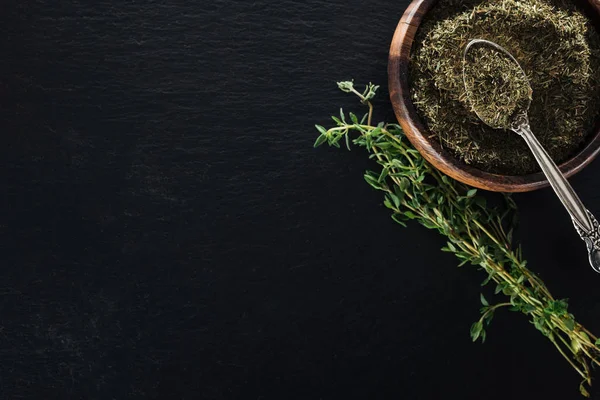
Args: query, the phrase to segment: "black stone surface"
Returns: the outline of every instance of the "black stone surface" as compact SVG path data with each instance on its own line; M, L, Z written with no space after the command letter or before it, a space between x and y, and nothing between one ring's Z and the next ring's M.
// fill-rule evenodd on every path
M546 339L520 314L500 313L491 325L485 345L470 343L469 327L478 317L481 272L469 267L457 269L455 259L439 251L445 242L433 232L412 224L407 230L394 225L376 193L363 182L363 171L372 165L361 150L312 149L315 123L325 124L340 106L362 112L354 98L336 90L336 80L373 81L383 86L376 104L376 120L393 119L386 88L387 50L406 1L269 1L7 1L0 4L0 255L0 399L507 399L577 399L579 378ZM585 248L550 190L514 196L521 209L521 238L530 267L541 275L557 298L570 298L571 312L592 331L600 332L600 277L587 266ZM599 161L571 180L591 212L600 215Z

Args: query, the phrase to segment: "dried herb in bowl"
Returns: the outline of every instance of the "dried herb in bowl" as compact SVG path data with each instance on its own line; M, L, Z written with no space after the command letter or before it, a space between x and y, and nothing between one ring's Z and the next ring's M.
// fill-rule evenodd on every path
M531 173L540 170L525 143L516 135L502 135L479 120L466 98L462 72L462 56L466 44L473 38L486 39L497 43L508 50L519 62L525 71L533 91L529 116L532 128L540 141L556 162L562 162L574 154L592 131L600 113L600 37L589 20L570 0L440 0L426 16L417 33L411 54L410 75L412 100L421 118L443 146L464 162L487 172L515 175Z

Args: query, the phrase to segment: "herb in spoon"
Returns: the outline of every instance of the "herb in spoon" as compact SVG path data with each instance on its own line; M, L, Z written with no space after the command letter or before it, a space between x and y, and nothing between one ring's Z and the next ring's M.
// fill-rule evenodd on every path
M532 132L529 125L528 112L532 96L532 90L526 75L517 61L507 50L495 43L486 40L474 39L467 45L464 53L463 76L467 98L473 110L482 121L493 128L511 130L520 135L526 142L555 192L571 216L574 226L587 247L590 264L595 271L600 273L600 228L597 220L584 206L567 180Z
M463 76L468 100L471 106L471 110L477 114L480 119L488 125L497 129L509 129L514 116L521 110L527 110L532 100L532 89L523 70L519 66L509 55L488 46L484 47L480 45L470 49L466 55Z

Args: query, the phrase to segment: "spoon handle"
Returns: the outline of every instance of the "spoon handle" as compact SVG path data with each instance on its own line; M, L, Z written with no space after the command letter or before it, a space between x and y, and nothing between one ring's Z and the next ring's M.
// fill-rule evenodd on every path
M513 130L523 138L529 147L556 194L570 215L576 230L580 236L585 242L588 250L589 260L592 267L596 272L600 273L600 228L598 222L591 212L584 207L581 201L567 180L530 129L529 123L523 122Z

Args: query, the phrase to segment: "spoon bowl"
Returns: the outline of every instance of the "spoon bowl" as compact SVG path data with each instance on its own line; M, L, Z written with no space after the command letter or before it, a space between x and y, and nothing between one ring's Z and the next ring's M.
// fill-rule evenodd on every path
M467 100L471 105L471 110L487 125L495 129L515 129L519 127L523 118L528 119L527 115L532 99L532 89L526 74L521 66L511 53L496 43L482 39L473 39L466 46L463 55L463 79ZM484 92L476 102L475 90L479 89L481 93L482 85L477 86L475 79L469 79L469 74L467 70L477 70L476 60L469 61L469 55L473 54L476 48L484 49L487 47L497 53L497 58L492 68L495 75L490 84L494 86L500 86L496 80L509 80L513 78L513 82L502 82L511 90L500 92L500 99L512 106L509 110L509 115L504 115L500 112L494 111L491 115L482 108L482 105L491 109L495 108L502 109L503 104L496 104L500 102L489 96L489 92L498 93L492 88L484 88ZM506 67L508 61L508 69L515 73L515 77L507 76L500 66ZM478 71L480 77L485 76L485 71ZM516 97L521 101L512 101L511 97ZM500 62L502 57L506 58L505 63ZM516 89L526 89L524 93Z

